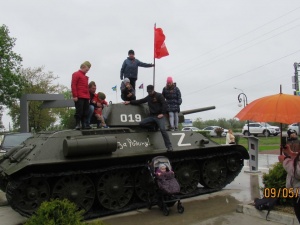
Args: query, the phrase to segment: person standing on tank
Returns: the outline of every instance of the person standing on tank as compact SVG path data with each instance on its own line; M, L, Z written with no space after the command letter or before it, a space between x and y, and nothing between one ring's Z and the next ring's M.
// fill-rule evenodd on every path
M166 103L165 99L161 93L158 93L154 91L154 86L152 85L148 85L147 88L148 95L145 98L137 100L125 101L124 104L126 105L130 104L135 105L143 104L144 103L148 103L149 110L150 112L150 116L144 119L140 122L140 126L147 128L153 128L153 124L155 124L160 129L167 151L173 151L172 145L170 141L169 136L165 128L165 121L164 114L166 114Z
M167 104L167 111L169 115L170 129L168 130L175 131L173 130L178 131L178 125L179 121L178 114L180 111L180 106L182 102L181 93L178 87L173 82L173 81L172 77L168 77L167 80L166 86L164 87L162 91L162 95L165 97Z
M120 73L120 79L122 80L125 78L129 78L131 86L135 91L135 87L136 81L138 78L138 67L143 67L147 68L150 67L154 67L154 64L152 64L144 63L135 58L135 54L133 50L129 50L127 59L125 59L122 65Z
M75 129L79 130L80 128L85 129L91 129L90 125L86 126L86 121L88 116L89 110L89 105L90 95L89 91L88 82L89 77L85 75L90 69L91 68L91 64L89 61L85 61L85 62L81 64L80 69L72 74L71 88L73 99L75 103L75 113L74 118L75 116L76 124ZM81 127L80 125L81 122Z
M86 123L86 126L90 126L92 115L93 117L95 107L97 107L97 104L95 100L94 101L96 90L96 83L93 81L92 81L88 84L90 97L89 102L89 110Z

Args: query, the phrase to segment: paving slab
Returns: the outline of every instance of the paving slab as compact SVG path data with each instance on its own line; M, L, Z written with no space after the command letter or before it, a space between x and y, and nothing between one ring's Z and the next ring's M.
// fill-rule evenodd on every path
M243 205L241 204L237 206L237 212L244 213L242 214L248 215L252 217L256 217L261 219L262 220L267 220L273 222L275 222L281 224L285 224L290 225L299 224L297 219L295 215L290 214L282 212L271 210L267 218L267 210L257 210L254 206L250 205Z

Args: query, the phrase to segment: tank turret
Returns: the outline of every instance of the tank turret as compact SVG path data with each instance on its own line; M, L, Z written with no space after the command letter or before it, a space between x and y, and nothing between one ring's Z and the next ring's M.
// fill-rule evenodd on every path
M77 204L79 209L85 210L85 218L97 217L135 209L147 206L148 199L153 197L155 189L146 163L156 156L167 156L171 162L181 190L181 199L220 190L232 181L240 172L244 164L244 159L249 159L248 151L241 145L221 145L209 140L200 133L190 131L186 132L180 131L167 131L173 146L173 152L167 152L160 131L147 131L139 127L139 122L149 114L147 105L137 105L111 104L102 111L110 128L83 130L68 130L45 132L41 132L28 139L21 145L13 148L0 158L0 188L6 192L7 200L11 207L22 215L29 216L35 212L42 202L54 198L67 198ZM213 109L213 106L204 108L182 111L180 117L183 122L183 115Z
M149 109L147 105L148 104L136 105L130 105L124 106L124 104L112 104L103 109L103 114L106 119L106 123L111 127L122 126L139 126L139 122L143 119L149 116ZM184 122L184 115L215 109L215 106L208 106L210 107L206 107L189 110L186 110L179 113L179 121L180 123Z

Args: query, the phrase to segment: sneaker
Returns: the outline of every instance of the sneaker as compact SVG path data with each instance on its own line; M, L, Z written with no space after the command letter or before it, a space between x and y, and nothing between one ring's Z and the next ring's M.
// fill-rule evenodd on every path
M172 152L173 150L172 146L167 148L167 152Z
M175 131L178 131L178 129L179 128L175 127Z
M168 131L174 131L175 129L171 127L171 128L168 129Z
M77 123L75 128L76 130L80 130L81 128L80 123Z
M109 128L109 126L105 125L106 126L102 126L102 128Z

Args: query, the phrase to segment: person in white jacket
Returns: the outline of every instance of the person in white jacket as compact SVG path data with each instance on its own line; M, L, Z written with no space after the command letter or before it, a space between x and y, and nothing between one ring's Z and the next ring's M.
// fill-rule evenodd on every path
M235 144L235 135L234 137L232 129L229 129L226 135L226 144Z
M283 148L283 153L284 151L285 155L279 155L278 158L279 162L282 163L283 166L287 173L286 182L286 188L293 188L296 197L292 200L294 200L294 210L297 218L300 224L300 152L293 152L289 144L288 144Z

